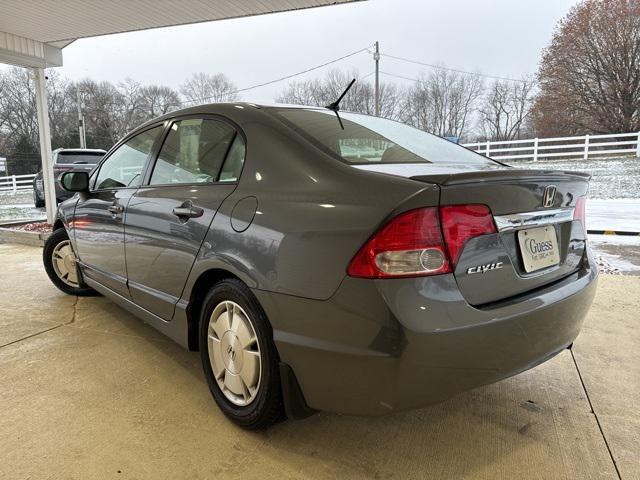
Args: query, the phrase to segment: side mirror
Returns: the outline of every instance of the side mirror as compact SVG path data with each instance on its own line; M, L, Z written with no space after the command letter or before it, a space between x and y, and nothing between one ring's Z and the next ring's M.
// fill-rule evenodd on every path
M87 192L89 189L89 176L87 172L64 172L60 178L60 182L63 188L68 191L77 192Z

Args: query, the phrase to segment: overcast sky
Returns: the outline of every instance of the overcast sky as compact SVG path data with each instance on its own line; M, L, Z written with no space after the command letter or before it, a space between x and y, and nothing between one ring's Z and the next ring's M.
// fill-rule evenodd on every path
M120 34L79 40L64 49L64 66L57 70L70 79L90 78L117 82L129 77L144 83L163 84L176 87L193 72L224 73L240 88L267 81L323 63L379 41L381 52L429 63L442 63L450 67L502 76L517 77L535 72L542 49L549 43L556 22L565 15L576 0L374 0L293 12ZM374 67L372 56L364 52L332 65L304 75L297 79L318 77L331 68L356 69L364 76L372 72ZM427 68L382 57L381 70L413 78ZM273 101L275 95L288 85L287 81L242 93L242 99L249 101ZM382 80L404 81L380 76Z

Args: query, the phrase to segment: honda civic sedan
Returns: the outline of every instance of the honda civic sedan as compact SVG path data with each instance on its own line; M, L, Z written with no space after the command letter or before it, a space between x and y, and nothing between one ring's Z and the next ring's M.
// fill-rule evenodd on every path
M77 194L59 206L53 232L44 249L44 264L51 281L70 295L103 294L190 350L199 350L206 380L216 403L227 416L244 428L261 429L287 417L298 418L318 410L360 415L379 415L439 402L459 392L509 377L546 361L572 344L593 299L598 272L587 244L584 216L589 176L582 173L511 168L448 141L394 121L332 109L259 105L241 103L201 106L171 113L137 128L112 148L92 172L68 172L61 177L64 188Z

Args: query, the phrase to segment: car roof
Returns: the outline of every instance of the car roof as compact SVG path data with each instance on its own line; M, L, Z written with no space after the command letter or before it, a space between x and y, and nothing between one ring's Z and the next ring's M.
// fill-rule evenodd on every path
M149 125L172 119L179 116L192 115L220 115L230 117L233 121L234 114L239 114L242 110L244 118L252 112L258 113L258 112L276 108L281 109L313 110L327 112L328 111L325 107L302 105L278 103L231 102L223 103L212 103L193 106L169 112L146 122L136 127L127 134L127 137L148 127ZM341 110L341 112L350 113L358 113L362 115L367 115L356 112L351 112L347 110Z

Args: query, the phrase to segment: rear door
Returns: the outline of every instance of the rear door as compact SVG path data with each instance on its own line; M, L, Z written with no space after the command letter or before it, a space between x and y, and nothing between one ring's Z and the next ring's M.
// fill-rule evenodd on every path
M72 233L75 237L77 253L85 276L128 298L129 294L126 282L127 277L124 252L124 219L129 200L141 182L146 163L162 127L158 125L150 128L132 137L116 148L100 166L98 171L93 175L91 192L81 195L76 207L74 220L72 224Z
M154 165L148 171L146 180L131 199L127 209L125 243L129 287L133 301L144 308L166 320L171 319L175 305L180 297L188 276L204 238L221 203L235 188L244 161L245 143L241 133L230 123L221 118L187 117L175 120L168 129Z

